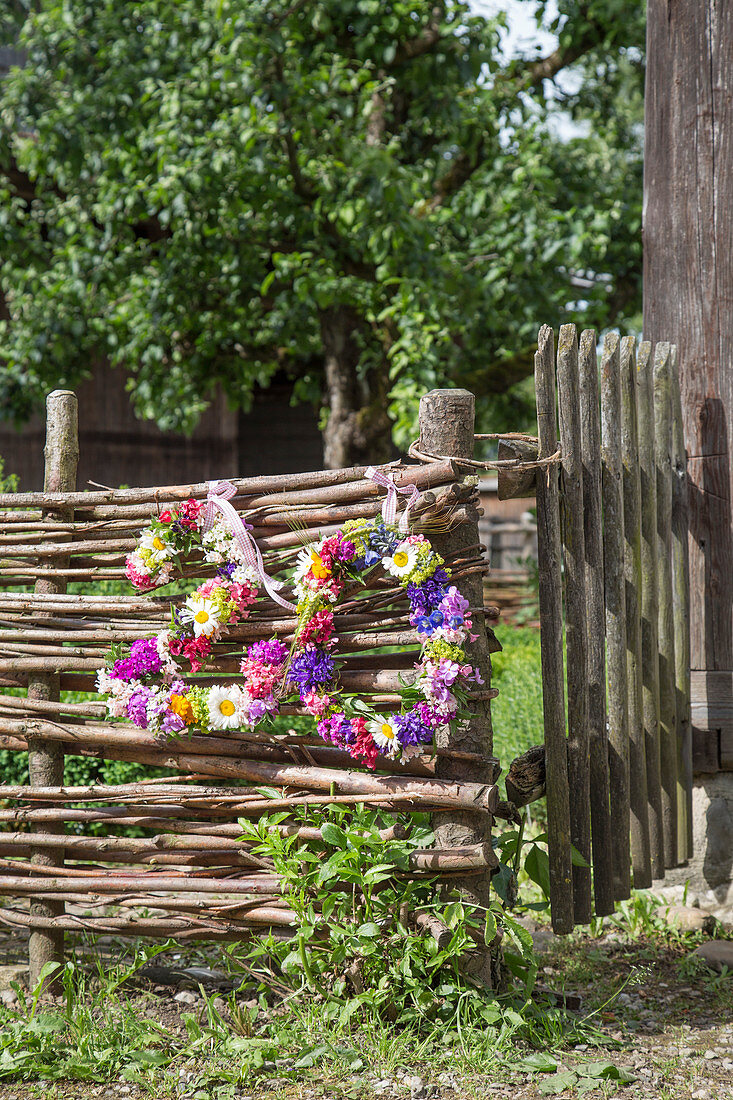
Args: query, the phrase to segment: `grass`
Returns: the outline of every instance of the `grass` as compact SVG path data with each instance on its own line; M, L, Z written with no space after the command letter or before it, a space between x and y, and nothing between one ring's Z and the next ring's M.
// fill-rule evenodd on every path
M492 655L492 686L499 689L499 696L491 703L492 721L494 732L494 753L500 760L505 771L513 759L532 746L543 743L542 687L540 659L540 633L536 628L498 624L495 631L504 651Z
M173 1015L136 974L146 963L172 946L151 949L137 945L130 958L110 966L88 946L81 960L64 967L61 1003L53 1004L35 994L16 1009L0 1014L0 1079L104 1082L120 1080L139 1086L148 1095L177 1097L182 1073L186 1078L186 1095L225 1098L233 1088L258 1081L263 1084L329 1081L331 1096L350 1096L355 1077L393 1078L401 1072L419 1072L429 1065L432 1078L446 1071L465 1077L493 1073L519 1052L527 1056L537 1047L555 1048L559 1043L603 1042L596 1026L580 1022L552 1007L541 1007L513 998L486 1001L494 1006L494 1024L480 1026L458 1007L450 1019L429 1021L429 1026L390 1024L373 1013L360 1013L343 1022L328 998L300 991L284 996L257 992L232 955L219 955L214 964L226 967L236 984L224 1008L219 997L204 994L195 1006ZM190 948L188 962L213 962Z
M730 1022L730 976L713 974L689 956L699 937L671 929L657 912L658 898L641 892L624 904L616 915L552 942L541 960L543 982L553 990L581 992L585 1004L575 1013L514 994L484 999L487 1012L482 1025L455 1001L450 1015L428 1014L422 1024L387 1019L362 1010L345 1019L327 994L299 988L264 988L244 965L242 946L195 946L78 942L76 957L63 971L63 994L57 1002L28 994L14 1010L0 1009L0 1076L20 1096L23 1082L37 1082L45 1097L80 1095L70 1081L128 1086L132 1096L210 1100L231 1100L235 1095L351 1099L372 1097L379 1081L390 1082L388 1096L410 1096L409 1079L418 1075L440 1100L462 1097L489 1098L504 1084L518 1100L538 1100L544 1094L564 1097L630 1095L688 1098L699 1085L698 1074L725 1074L725 1068L702 1058L716 1029ZM142 969L148 964L213 966L227 974L229 992L200 992L195 1005L181 1004L164 995ZM711 1097L728 1095L723 1077L710 1092ZM652 1037L648 1020L650 1009L660 1020ZM689 1044L696 1047L692 1062L679 1054Z

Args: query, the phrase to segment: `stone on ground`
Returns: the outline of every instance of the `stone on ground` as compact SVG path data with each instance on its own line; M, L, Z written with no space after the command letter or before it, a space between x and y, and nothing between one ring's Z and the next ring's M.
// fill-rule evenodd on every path
M710 967L720 972L726 967L733 977L733 941L713 940L700 945L691 952L691 956L700 958Z
M24 964L8 964L0 966L0 990L11 990L12 983L16 982L25 987L28 985L28 966Z
M657 915L664 919L671 925L684 932L694 932L699 931L711 933L715 930L716 918L711 914L699 908L677 904L659 906L656 911Z

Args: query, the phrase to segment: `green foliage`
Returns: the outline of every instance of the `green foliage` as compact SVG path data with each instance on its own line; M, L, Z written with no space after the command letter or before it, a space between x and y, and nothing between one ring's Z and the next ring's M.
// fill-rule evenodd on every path
M0 456L0 493L8 493L17 492L19 483L17 474L5 474L5 461Z
M502 396L503 406L528 417L532 395L511 388L529 371L537 323L563 315L600 327L632 317L639 307L643 10L631 0L563 0L554 27L560 41L559 70L572 70L575 92L563 91L529 62L507 60L498 46L505 15L477 16L461 1L314 0L306 5L285 0L145 0L126 6L111 0L43 0L31 10L17 4L28 65L11 73L0 93L0 276L11 319L0 322L0 353L5 360L0 399L6 415L27 415L50 385L76 385L100 357L129 372L136 411L167 428L191 429L217 384L237 406L284 368L295 381L298 397L322 401L324 353L329 347L363 417L384 413L386 392L397 439L402 445L413 430L416 401L424 388L447 382Z
M314 845L294 836L282 836L271 827L290 816L276 813L256 822L240 822L253 851L270 859L285 883L285 897L298 918L293 940L283 941L267 935L246 955L246 966L260 974L264 990L271 982L284 983L295 992L306 990L326 998L325 1017L343 1027L353 1019L398 1020L422 1033L439 1026L454 1026L458 1016L472 1026L523 1027L516 1007L531 996L537 969L531 936L500 901L493 901L488 909L472 908L457 898L437 897L435 880L400 877L407 869L412 848L429 846L433 839L426 814L412 817L408 839L385 842L379 831L399 819L363 808L329 807L325 824L320 814L322 841ZM498 942L503 935L503 957L521 984L512 996L502 999L487 995L466 976L478 947ZM415 923L415 913L433 914L450 935L444 943ZM307 822L307 810L300 810L298 821Z
M166 1066L176 1052L175 1048L163 1054L160 1046L172 1047L167 1031L156 1022L139 1018L119 995L119 988L143 965L169 945L139 948L132 964L115 966L107 975L98 969L97 982L92 984L81 968L71 961L65 963L58 975L59 963L48 963L42 971L39 984L29 997L17 983L12 984L20 999L20 1008L5 1012L0 1031L0 1079L31 1078L46 1080L73 1079L104 1081L128 1071L132 1067ZM50 1009L40 1000L45 980L60 976L63 988L63 1002L60 1008Z
M494 752L506 770L513 759L534 745L543 743L544 731L540 653L540 632L534 628L498 624L495 631L504 648L501 652L492 655L492 686L499 689L499 695L491 704L494 739Z
M573 1095L580 1097L589 1092L598 1090L604 1082L604 1095L608 1096L619 1086L629 1085L638 1080L638 1076L608 1060L598 1061L585 1061L575 1064L572 1069L559 1069L559 1062L554 1058L545 1054L536 1054L522 1060L522 1067L533 1073L550 1073L539 1084L540 1095L555 1096L567 1095L568 1090L574 1090Z

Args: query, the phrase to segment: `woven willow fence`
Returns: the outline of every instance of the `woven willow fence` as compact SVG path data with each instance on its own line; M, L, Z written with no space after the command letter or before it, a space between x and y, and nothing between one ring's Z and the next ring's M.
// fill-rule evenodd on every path
M31 981L47 961L61 958L64 931L191 939L239 938L265 926L286 930L294 919L272 866L252 853L237 821L297 807L365 803L379 809L434 813L436 847L412 852L410 875L436 874L485 904L494 857L490 831L498 799L496 762L491 755L490 686L491 611L483 608L482 575L487 567L477 536L477 488L458 460L390 467L396 486L415 485L420 494L412 513L414 530L429 530L432 543L445 558L480 627L467 652L486 682L469 697L472 718L403 766L380 756L376 773L357 767L349 755L313 736L236 731L168 738L107 717L103 702L68 702L66 692L91 692L110 645L161 631L169 619L171 597L95 592L98 582L124 579L124 560L150 516L182 500L206 497L207 484L76 492L77 431L75 395L58 390L47 398L46 491L0 496L0 748L29 754L30 786L0 786L0 897L0 926L30 929ZM333 532L347 519L378 515L385 491L354 468L237 480L233 507L248 519L270 576L284 576L302 545ZM341 602L335 610L341 685L387 712L399 708L401 685L411 677L417 655L404 592L386 575ZM259 639L292 640L297 619L264 595L247 618L217 644L206 674L187 678L201 685L237 679L241 648ZM436 391L422 399L421 420L423 445L460 457L473 453L473 397L465 391ZM114 786L63 786L65 753L174 769L173 777ZM319 829L286 819L275 828L317 842ZM191 560L184 575L200 578L203 565ZM133 826L144 835L132 838L119 830ZM297 706L282 706L281 714L304 714Z

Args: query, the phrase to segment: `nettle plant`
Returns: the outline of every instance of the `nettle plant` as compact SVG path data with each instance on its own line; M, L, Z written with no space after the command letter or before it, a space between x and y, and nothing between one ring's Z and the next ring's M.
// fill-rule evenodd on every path
M434 842L429 815L392 815L358 806L333 806L313 820L306 806L290 812L239 822L253 852L271 860L283 883L283 896L298 918L291 938L282 939L272 933L259 939L248 954L248 961L266 989L274 979L294 990L309 991L325 997L325 1016L343 1025L360 1012L406 1024L453 1024L458 1010L474 1023L504 1023L510 1007L470 980L471 955L502 940L512 959L516 959L524 993L529 995L537 972L531 937L497 898L486 908L469 906L447 892L435 877L408 877L410 852ZM289 824L318 824L322 840L309 842L271 828L287 819ZM436 918L431 932L417 914Z

